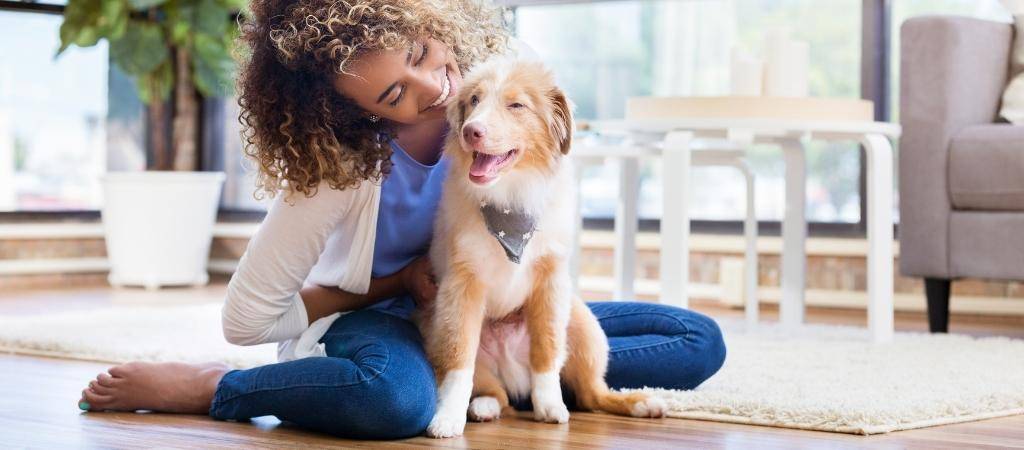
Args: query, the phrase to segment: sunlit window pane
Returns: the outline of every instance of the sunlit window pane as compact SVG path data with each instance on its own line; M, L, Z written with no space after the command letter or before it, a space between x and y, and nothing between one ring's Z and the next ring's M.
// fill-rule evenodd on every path
M5 43L0 51L0 211L65 210L99 209L101 203L100 176L106 169L108 52L105 44L86 49L72 48L55 60L54 55L59 45L58 30L62 17L54 15L0 11L0 25Z
M265 210L269 204L269 199L256 200L255 180L257 172L256 163L244 155L241 137L241 127L239 120L240 109L236 98L229 98L224 100L224 129L222 146L223 150L224 171L226 175L226 179L223 190L221 207L229 210L252 211Z

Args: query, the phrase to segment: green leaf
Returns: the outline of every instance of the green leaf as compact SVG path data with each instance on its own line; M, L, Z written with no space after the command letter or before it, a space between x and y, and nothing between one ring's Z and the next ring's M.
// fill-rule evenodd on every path
M172 40L176 46L187 46L189 38L191 35L192 28L188 22L184 21L176 21L171 27L171 35Z
M223 7L215 0L198 0L193 21L194 26L197 32L207 34L213 36L221 36L227 32L230 21L232 11Z
M144 10L152 8L158 6L162 5L169 0L129 0L130 7L134 10Z
M101 36L97 23L101 14L101 0L69 0L65 7L64 18L59 31L61 45L57 52L58 55L71 45L76 45L84 47L95 45Z
M216 0L220 5L227 10L232 12L241 11L247 8L248 4L248 0Z
M71 45L86 47L94 45L102 38L117 39L125 32L128 20L128 12L126 0L72 0L65 6L64 19L60 28L61 45L57 53L58 55Z
M113 40L121 37L125 32L127 27L129 16L129 11L125 0L103 0L101 7L101 14L99 18L99 26L106 37Z
M235 65L223 38L219 39L205 34L196 34L194 41L194 52L192 60L192 71L194 84L204 96L211 97L230 95L232 89L232 83L235 72Z
M152 71L169 58L169 51L160 26L151 23L135 21L130 21L124 34L120 39L111 41L110 54L114 62L125 72L132 75L142 75Z
M174 82L173 71L169 60L161 64L154 70L139 77L137 85L139 97L144 103L148 104L155 100L159 102L168 98L173 87Z

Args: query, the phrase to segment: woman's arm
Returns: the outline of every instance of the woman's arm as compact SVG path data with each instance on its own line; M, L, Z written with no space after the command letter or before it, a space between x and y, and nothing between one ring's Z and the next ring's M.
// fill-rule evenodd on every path
M300 292L306 311L309 323L337 312L343 312L357 310L373 304L384 299L391 298L401 294L405 290L401 283L400 272L390 276L372 279L369 291L365 294L356 294L345 291L337 287L323 286L316 285L303 288Z
M366 307L382 300L411 292L417 303L421 305L434 299L437 287L434 281L428 256L418 258L398 272L389 276L372 279L367 294L354 294L335 287L321 286L309 286L302 289L300 293L304 303L308 319L310 323L339 311L350 311Z
M312 198L297 192L289 201L279 195L274 201L255 235L250 241L228 286L227 296L222 313L223 334L229 342L240 345L252 345L270 342L278 342L297 337L308 328L310 322L300 291L313 266L317 263L331 235L344 220L352 220L351 214L361 214L367 203L375 201L371 186L364 185L354 189L334 190L323 184Z

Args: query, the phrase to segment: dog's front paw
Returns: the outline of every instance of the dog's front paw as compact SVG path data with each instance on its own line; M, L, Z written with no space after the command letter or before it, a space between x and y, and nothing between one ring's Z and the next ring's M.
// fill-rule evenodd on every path
M667 410L667 405L663 399L652 397L647 397L647 398L634 404L631 409L631 414L633 417L652 418L657 418L664 417Z
M432 419L426 430L427 435L434 438L448 438L462 435L466 424L466 416L464 413L460 414L447 414L439 412Z
M473 399L469 405L468 414L471 420L479 422L486 422L500 418L501 412L501 407L498 401L495 397L487 396L480 396Z
M559 400L545 404L541 403L542 404L534 403L534 416L536 421L548 423L567 423L569 419L569 411L563 402Z

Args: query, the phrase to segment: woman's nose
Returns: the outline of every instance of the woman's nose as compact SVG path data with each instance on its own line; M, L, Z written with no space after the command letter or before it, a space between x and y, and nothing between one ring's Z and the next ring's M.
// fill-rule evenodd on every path
M420 96L422 108L424 109L439 97L442 91L442 84L441 79L444 75L444 69L443 67L438 70L429 70L425 69L416 71L414 78L419 91L421 92Z

